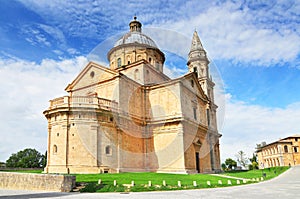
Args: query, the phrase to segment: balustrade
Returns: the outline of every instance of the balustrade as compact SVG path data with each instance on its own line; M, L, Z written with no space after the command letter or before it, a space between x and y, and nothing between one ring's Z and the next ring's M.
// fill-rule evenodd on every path
M94 108L98 108L106 110L116 110L118 107L118 103L107 99L95 97L77 96L70 97L66 96L65 97L55 98L57 99L50 100L50 109L52 109L62 107L79 107Z

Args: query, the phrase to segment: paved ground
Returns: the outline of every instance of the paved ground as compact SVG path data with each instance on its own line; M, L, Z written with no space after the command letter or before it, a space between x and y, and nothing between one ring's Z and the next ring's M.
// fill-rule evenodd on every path
M248 199L278 199L276 198L293 199L300 198L300 166L295 166L297 167L293 167L283 174L276 178L268 181L255 184L246 185L231 187L211 189L190 190L180 191L154 192L130 193L126 194L114 193L88 193L84 194L78 193L64 193L42 192L24 191L8 190L4 190L0 189L0 199L9 198L53 198L73 198L84 198L91 199L95 198L106 199L117 199L121 198L134 199L151 199L155 198L164 199L181 199L185 198L189 199L220 198L224 199L229 198Z

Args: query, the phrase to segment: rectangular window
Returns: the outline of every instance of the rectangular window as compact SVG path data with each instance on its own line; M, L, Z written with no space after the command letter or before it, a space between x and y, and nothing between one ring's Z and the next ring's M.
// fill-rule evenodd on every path
M298 147L294 147L294 152L297 153L298 153Z
M193 111L194 119L197 120L197 111L196 107L193 107Z
M195 67L194 66L193 71L196 75L198 78L198 74L197 67Z
M210 116L209 109L207 109L207 118L208 126L210 126Z

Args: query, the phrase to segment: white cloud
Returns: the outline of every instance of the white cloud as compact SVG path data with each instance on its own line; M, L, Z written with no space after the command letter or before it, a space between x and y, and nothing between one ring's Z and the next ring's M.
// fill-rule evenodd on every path
M182 33L186 35L190 38L194 29L198 29L202 41L210 56L216 59L231 59L241 62L250 62L262 65L270 65L276 63L292 62L300 52L300 34L299 17L296 16L299 12L300 2L295 0L287 1L266 2L256 1L223 1L211 2L194 0L186 1L174 1L170 2L160 1L130 1L125 4L120 1L83 1L75 3L70 1L61 1L57 0L49 1L19 0L27 7L47 19L52 19L49 22L56 25L66 34L79 37L104 39L119 29L128 30L126 25L135 13L146 27L150 26L171 29ZM54 32L47 26L43 29L48 32ZM56 34L58 38L62 38L62 34ZM119 5L124 5L121 10ZM184 49L179 48L177 49L183 51ZM176 40L177 43L182 40Z
M65 47L66 43L66 40L64 35L62 31L58 29L58 28L43 24L38 24L37 26L47 33L49 36L53 37L60 46Z
M227 94L226 112L225 119L225 124L222 130L223 136L221 142L221 154L223 162L227 157L235 158L235 154L242 149L250 158L255 150L256 144L266 141L268 143L272 142L285 137L299 133L299 122L298 118L300 118L300 102L291 104L284 108L269 108L257 105L248 105L247 103L240 101L234 101L231 99L229 94Z
M46 36L40 30L36 29L33 27L26 25L24 25L21 29L22 34L26 35L25 36L25 40L29 42L31 45L36 46L43 45L50 48L51 44L48 40Z
M79 54L79 53L76 49L72 48L68 48L67 51L68 53L72 55Z
M43 153L46 149L47 143L47 123L42 113L48 106L48 100L68 94L63 90L75 77L79 72L82 67L84 67L87 62L86 57L77 57L69 60L57 61L48 59L44 60L39 64L15 58L5 59L0 59L0 100L1 108L0 123L1 129L0 134L1 138L0 143L0 161L5 161L11 153L16 152L24 148L29 147L36 148Z
M95 0L77 2L54 0L51 1L19 0L21 2L29 9L37 13L44 18L48 18L52 20L54 24L63 24L59 27L65 30L65 31L77 36L93 37L97 36L100 37L104 36L107 37L107 30L110 32L117 29L128 30L123 24L128 24L128 20L132 19L136 13L138 17L144 24L159 23L164 22L168 20L177 19L179 15L182 18L188 17L205 10L212 4L211 2L203 1L199 7L199 0L181 1L170 1L172 2L147 0L141 1L128 1L125 3L119 0L109 1Z
M211 57L221 59L233 59L240 62L251 62L256 61L257 64L264 64L268 65L280 62L287 62L295 60L300 51L300 46L297 44L300 43L300 32L298 23L286 23L290 25L288 26L275 21L269 21L272 16L272 13L277 11L279 8L273 6L270 11L266 12L263 10L240 9L240 7L232 3L226 3L211 7L204 12L201 13L187 19L180 19L177 21L172 20L155 25L179 31L187 35L191 35L195 28L197 28L203 43L208 52ZM265 23L259 22L260 18L258 16L269 19ZM291 13L295 10L293 8L280 13ZM289 20L288 15L284 20ZM268 26L265 24L272 24Z

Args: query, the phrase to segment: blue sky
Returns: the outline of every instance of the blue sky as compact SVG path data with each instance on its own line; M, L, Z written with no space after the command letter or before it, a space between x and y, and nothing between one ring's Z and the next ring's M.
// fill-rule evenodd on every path
M221 154L223 160L228 157L234 157L239 150L244 150L249 157L254 150L255 144L264 141L271 142L289 135L299 134L300 98L300 2L295 0L276 1L201 1L195 0L179 1L123 1L119 0L107 1L85 1L1 0L0 11L0 101L2 113L0 120L0 161L5 161L10 154L26 147L34 147L41 151L46 151L47 124L42 112L47 108L49 99L65 95L64 89L86 64L90 53L99 44L112 36L128 31L128 24L136 13L144 28L158 28L162 35L172 31L182 35L189 45L194 30L196 29L209 56L221 75L216 77L216 97L223 95L224 103L219 99L220 119L219 129L223 136L221 140ZM184 51L178 56L174 56L174 52L168 53L166 65L168 74L174 77L186 73L185 58ZM158 38L157 45L172 50L171 46L164 46L164 40Z

